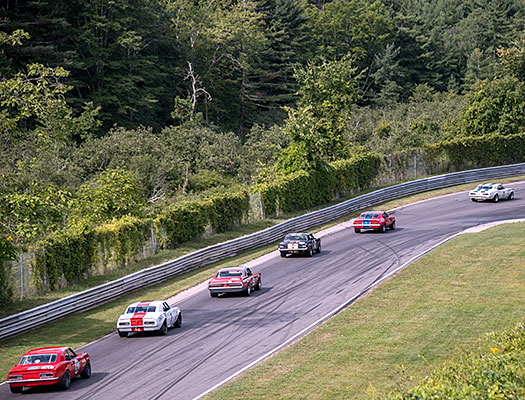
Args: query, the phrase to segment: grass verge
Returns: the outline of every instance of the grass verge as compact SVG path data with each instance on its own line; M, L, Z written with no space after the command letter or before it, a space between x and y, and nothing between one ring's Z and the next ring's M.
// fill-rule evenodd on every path
M385 395L393 390L407 390L446 360L453 359L463 351L484 351L479 346L484 346L482 337L485 333L512 326L523 317L525 310L525 247L523 243L525 223L498 226L480 233L462 235L444 244L381 285L347 309L292 345L206 397L213 400L254 398L261 399L364 399Z

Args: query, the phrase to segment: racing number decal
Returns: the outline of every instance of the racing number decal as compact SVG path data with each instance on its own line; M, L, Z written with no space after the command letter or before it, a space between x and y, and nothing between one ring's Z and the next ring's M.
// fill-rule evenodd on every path
M75 376L77 375L80 367L80 363L79 363L78 359L75 358L74 361L74 372Z

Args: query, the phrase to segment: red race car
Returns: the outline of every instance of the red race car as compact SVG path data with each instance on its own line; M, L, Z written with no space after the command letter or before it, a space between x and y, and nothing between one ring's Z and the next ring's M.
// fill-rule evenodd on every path
M217 297L220 293L235 292L240 292L247 296L249 296L252 290L260 290L262 286L261 273L253 273L247 266L237 266L235 267L231 267L220 269L213 278L209 281L208 286L211 297Z
M359 217L354 220L353 225L355 232L358 233L362 230L374 230L379 231L383 233L388 229L395 230L395 217L389 215L384 211L367 211L362 213Z
M91 376L90 356L86 353L76 354L70 347L47 347L32 350L28 352L22 357L17 365L13 366L8 374L7 381L10 387L12 393L21 393L24 387L51 385L57 384L62 389L69 389L72 379L79 376L86 379Z

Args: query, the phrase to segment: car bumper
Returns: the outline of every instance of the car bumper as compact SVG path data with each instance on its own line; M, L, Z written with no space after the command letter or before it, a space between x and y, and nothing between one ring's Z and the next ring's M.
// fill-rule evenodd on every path
M354 225L352 226L356 229L371 230L376 229L380 229L381 227L381 225L379 224L369 224L365 225Z
M18 380L8 380L7 383L12 386L16 387L25 386L51 385L56 384L61 378L61 376L53 378L32 379Z
M123 327L117 326L117 330L121 332L140 332L157 331L161 328L160 327L156 325L149 325L147 326L133 326Z
M492 198L491 196L475 195L470 195L470 198L476 200L491 200Z

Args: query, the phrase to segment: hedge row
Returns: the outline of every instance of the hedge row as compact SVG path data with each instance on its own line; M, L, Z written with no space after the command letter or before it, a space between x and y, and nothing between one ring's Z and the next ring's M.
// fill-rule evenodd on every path
M378 173L380 168L381 156L367 153L348 160L340 160L324 166L313 171L300 171L290 175L282 176L271 182L259 185L257 189L260 191L265 216L275 215L281 212L287 212L310 208L317 205L323 204L339 196L348 194L369 186Z
M126 216L110 223L91 228L75 228L55 233L47 237L39 243L40 250L36 254L34 272L35 281L39 287L53 290L67 283L76 282L101 267L104 272L108 266L115 268L123 267L135 258L145 244L151 241L151 228L154 227L154 234L160 248L173 248L178 244L201 236L209 224L215 232L222 232L241 222L247 215L249 208L249 195L246 190L230 193L214 194L199 200L171 205L154 219Z
M385 398L391 400L457 399L525 399L525 319L513 329L507 331L492 340L492 344L485 353L469 353L460 357L458 361L451 362L429 376L418 386L402 394L393 394Z
M425 155L429 160L434 160L444 155L448 158L456 170L462 170L481 166L484 167L517 163L525 161L525 133L511 135L489 135L477 137L460 138L426 146L424 148Z

